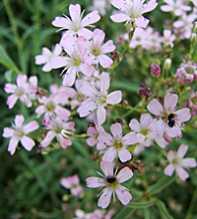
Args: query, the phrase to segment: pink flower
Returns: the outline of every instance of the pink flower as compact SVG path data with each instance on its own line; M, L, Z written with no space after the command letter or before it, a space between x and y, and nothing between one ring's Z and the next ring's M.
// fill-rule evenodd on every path
M20 142L23 147L27 150L30 151L34 147L35 143L28 135L29 133L33 132L39 128L38 123L35 121L29 122L28 124L24 124L24 117L21 115L17 115L15 118L15 120L12 128L4 128L3 135L4 138L10 138L9 147L8 145L8 150L12 156L14 154L19 143Z
M47 147L52 142L54 138L56 138L61 147L65 149L73 144L70 138L74 130L74 122L72 122L59 119L61 118L56 117L48 120L47 127L48 131L45 137L42 141L41 143L41 147Z
M178 175L181 180L185 181L189 176L189 175L186 170L190 168L195 168L197 165L196 160L192 158L184 158L185 154L187 153L188 147L189 146L185 145L181 144L177 152L173 151L171 151L167 154L167 158L170 164L166 167L164 171L166 176L172 176L172 175L174 172L175 171L177 175Z
M163 42L165 46L168 46L172 48L174 46L174 42L176 38L174 34L171 34L173 33L169 30L164 30L163 35Z
M114 171L114 165L113 163L105 162L102 161L100 165L103 172L104 173L103 178L95 177L89 177L86 179L87 187L92 188L103 188L103 190L98 201L98 206L102 208L107 208L109 205L111 201L112 197L116 195L117 197L123 205L127 205L132 199L131 195L128 191L126 187L122 186L121 183L128 181L133 176L133 172L127 167L122 168L117 174Z
M67 33L74 35L82 36L86 38L86 39L90 39L92 35L92 32L88 29L86 28L91 26L100 20L100 17L97 11L94 11L86 15L82 20L83 12L81 14L81 8L79 4L73 5L72 3L69 7L70 18L66 16L64 17L57 17L53 20L52 25L56 27L60 28L60 30L66 30Z
M67 178L62 178L60 182L63 187L65 187L65 188L70 190L72 195L76 197L82 197L83 195L83 189L80 185L79 178L77 175L72 175L74 176L65 177Z
M55 69L64 67L64 72L66 69L66 72L64 76L63 85L66 86L72 86L74 83L76 79L77 73L82 73L86 76L91 76L95 69L92 65L92 59L89 55L88 50L88 43L86 39L82 37L76 38L70 35L66 34L64 34L60 43L67 55L65 56L54 57L52 60L52 65L53 65Z
M142 16L143 14L151 11L156 8L157 4L155 0L151 0L147 3L143 3L146 1L142 0L112 0L111 3L115 8L119 9L120 10L110 17L115 22L121 23L124 22L128 22L134 24L134 26L144 28L148 25L149 20L145 18Z
M90 126L87 131L87 133L88 137L86 141L89 146L91 146L91 147L96 145L97 150L102 150L106 148L106 144L109 144L110 135L105 131L103 127L99 126Z
M41 55L37 55L35 58L35 61L37 65L44 65L42 69L44 72L48 72L52 70L52 69L56 69L59 65L60 59L62 62L62 58L64 60L63 56L61 56L62 52L62 49L60 45L58 44L56 44L56 45L53 50L54 51L51 51L47 48L43 48L42 53ZM53 62L54 59L56 59L56 63Z
M6 84L4 89L6 93L12 94L8 97L7 102L8 106L10 109L13 108L17 101L18 99L28 107L31 107L32 105L32 100L36 98L37 86L37 78L35 77L30 77L28 82L28 79L26 75L21 75L23 74L19 75L18 74L16 81L16 85L14 84Z
M64 107L62 103L61 97L60 99L59 96L50 95L52 96L47 97L45 96L39 99L39 101L40 105L36 108L36 114L38 114L38 116L44 115L45 118L50 118L50 117L55 115L59 116L62 120L67 120L70 115L70 111L65 108Z
M103 156L103 160L111 162L117 157L119 158L121 162L125 162L129 161L132 157L132 156L128 149L126 148L130 145L135 144L139 142L139 140L135 134L134 133L130 133L124 136L123 135L122 131L122 127L120 123L116 123L111 126L111 132L112 136L110 136L108 147L106 149Z
M186 12L191 10L191 7L187 5L187 2L183 0L164 0L165 3L166 4L161 6L161 10L165 12L172 12L176 15L178 16L182 16L182 14Z
M162 119L163 122L165 127L165 132L167 135L168 136L172 138L176 137L180 137L182 134L181 130L183 123L191 119L191 114L189 108L183 108L179 110L176 110L176 106L178 101L178 96L175 94L167 93L164 99L164 106L162 106L160 102L156 99L154 99L149 103L147 107L150 112L157 117L161 119Z
M122 98L122 94L121 91L115 91L109 94L108 95L108 90L110 85L110 81L109 74L107 73L102 73L100 76L100 80L97 85L97 87L90 84L89 82L85 81L84 82L80 89L82 94L84 94L85 97L86 95L86 99L82 102L77 111L79 113L80 117L86 117L92 113L96 113L96 120L98 125L102 125L105 122L106 118L106 107L109 105L114 105L120 103Z
M161 69L160 65L156 64L151 64L150 67L150 69L152 76L156 77L160 77L161 73Z
M115 50L115 46L111 40L110 40L103 44L105 38L105 34L102 30L98 29L95 29L93 33L93 39L92 39L90 47L90 51L94 59L95 64L100 63L102 67L107 68L111 67L113 60L108 56L105 54L113 52Z

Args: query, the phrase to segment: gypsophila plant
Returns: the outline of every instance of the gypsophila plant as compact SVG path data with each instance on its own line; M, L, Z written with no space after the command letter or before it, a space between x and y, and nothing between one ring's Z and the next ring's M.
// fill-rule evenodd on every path
M44 157L57 151L67 154L74 149L73 157L69 157L70 162L66 168L71 170L67 175L62 177L55 183L69 194L62 198L69 210L69 203L73 203L71 218L82 219L114 219L131 218L155 218L172 219L171 211L166 206L161 194L164 190L174 185L186 185L191 173L195 173L197 152L195 140L193 149L187 142L186 138L192 138L190 134L197 128L197 34L197 12L196 1L190 2L183 0L170 1L166 0L161 4L155 0L118 0L104 1L96 0L84 11L81 5L73 3L68 6L68 13L54 18L52 22L54 29L53 33L58 35L58 41L49 48L45 47L35 58L35 64L42 69L42 77L46 78L52 76L52 81L43 86L36 75L30 76L17 69L11 69L18 74L4 85L4 90L7 95L7 106L16 113L9 127L5 127L2 136L8 140L8 152L12 155L22 152L19 150L35 151ZM197 201L196 194L185 219L193 219L197 217L190 217L191 211ZM159 13L166 17L157 27L152 24L159 18ZM108 19L109 26L113 27L110 34L103 24L103 19ZM81 164L83 168L83 173L76 170ZM76 200L83 200L83 205L76 204ZM78 153L81 153L81 161L77 163ZM138 78L136 90L136 78Z

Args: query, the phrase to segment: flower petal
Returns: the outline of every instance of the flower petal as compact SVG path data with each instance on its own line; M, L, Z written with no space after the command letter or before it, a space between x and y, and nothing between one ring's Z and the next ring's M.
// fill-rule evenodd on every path
M26 136L24 136L23 138L22 136L21 142L24 148L29 151L32 150L33 146L34 148L35 143L30 137Z
M122 186L118 186L120 187L115 191L118 198L123 205L127 205L132 199L132 195L128 192L126 188Z
M98 106L97 113L97 119L98 125L101 125L105 122L106 118L106 109L102 106Z
M186 170L181 167L177 167L176 170L177 173L181 180L185 181L189 176L189 175Z
M26 134L27 134L36 130L36 128L37 130L39 126L37 122L35 121L33 121L29 123L24 126L24 130Z
M132 157L130 152L126 149L122 149L118 151L118 155L121 162L123 162L123 163L128 161L131 160Z
M82 21L82 25L83 27L88 26L95 23L99 21L101 17L100 16L97 11L94 11L90 13L84 17Z
M86 183L87 187L91 188L95 188L102 187L106 184L105 183L103 179L98 177L89 177L86 179Z
M188 146L183 144L181 146L180 144L179 150L178 148L177 155L181 158L183 158L186 154L188 150Z
M8 146L8 150L12 156L15 152L19 141L17 138L13 137L12 137L10 141Z
M115 158L117 154L116 150L112 147L110 147L110 148L106 150L103 156L103 160L105 161L112 162Z
M157 99L153 99L148 105L147 107L149 111L150 112L155 115L157 116L161 116L162 112L163 112L163 108L161 104Z
M51 143L55 136L55 133L53 131L49 131L46 135L44 139L43 139L41 143L41 147L45 148Z
M171 164L169 164L165 169L164 171L165 175L169 176L173 176L172 175L174 171L175 170L173 165Z
M197 166L197 163L195 159L191 158L186 158L182 160L182 163L183 167L188 168L193 168Z
M113 63L113 61L109 56L105 55L100 55L98 58L100 63L103 68L110 68Z
M127 181L131 178L133 177L133 173L131 169L129 167L125 167L121 169L117 175L117 179L119 183L122 183Z
M107 188L105 188L102 193L98 201L98 206L102 208L107 208L109 205L111 201L112 195L112 190L111 190Z
M124 21L129 21L130 19L131 18L127 15L123 13L117 13L111 16L112 21L119 23L126 22Z
M174 112L177 104L178 98L179 97L175 94L172 94L170 93L166 95L164 99L164 108L169 112Z
M132 119L129 124L129 126L132 131L139 132L140 130L140 124L137 119Z
M189 108L185 108L181 109L177 111L176 110L176 114L178 122L182 123L190 120L191 119L191 115L190 110Z
M115 91L111 93L107 96L107 101L105 101L109 104L114 105L120 103L122 99L122 92L120 91Z

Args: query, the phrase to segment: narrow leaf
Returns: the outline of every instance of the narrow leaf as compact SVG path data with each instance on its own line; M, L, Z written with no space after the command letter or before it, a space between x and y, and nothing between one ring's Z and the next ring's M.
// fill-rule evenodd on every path
M158 200L157 199L156 206L157 206L159 211L160 211L160 215L161 215L163 219L173 219L173 218L168 211L167 207L165 205L162 201Z

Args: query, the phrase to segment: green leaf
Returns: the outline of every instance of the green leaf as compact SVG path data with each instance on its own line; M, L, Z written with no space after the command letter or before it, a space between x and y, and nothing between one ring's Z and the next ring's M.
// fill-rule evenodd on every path
M0 64L1 64L7 68L7 69L11 70L16 73L19 73L20 71L18 68L9 56L4 48L0 45Z
M115 89L120 89L131 92L137 92L139 87L136 83L132 82L130 83L126 81L115 81L113 82L112 80L112 87Z
M149 209L144 209L144 219L151 219L150 209L149 211Z
M129 205L128 206L129 208L140 209L147 208L153 206L155 204L155 200L153 198L152 200L139 202L133 202Z
M170 178L165 176L163 176L158 182L153 185L149 187L148 192L152 194L150 195L154 195L160 193L162 191L175 181L176 178L174 177Z
M174 219L170 214L168 211L167 207L165 205L162 201L158 200L156 202L156 207L157 205L159 212L160 210L160 215L161 215L163 219Z
M131 216L135 211L135 209L131 209L126 207L124 207L119 211L120 212L116 214L114 218L113 216L113 219L128 219L130 215Z

